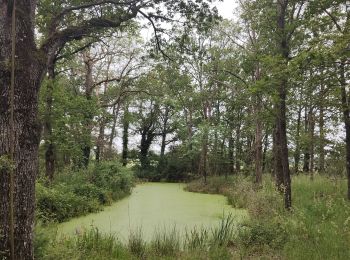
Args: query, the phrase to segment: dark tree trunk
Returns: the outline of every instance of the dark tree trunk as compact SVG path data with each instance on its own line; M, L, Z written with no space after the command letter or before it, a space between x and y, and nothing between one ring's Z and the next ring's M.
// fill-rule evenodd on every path
M319 172L321 173L325 171L325 138L324 119L324 107L321 100L321 102L319 116L319 133L320 137L319 146L319 166L318 164ZM323 94L323 87L321 84L321 91Z
M105 123L104 118L101 118L101 120L99 130L99 134L97 139L96 148L96 161L99 163L102 159L103 161L104 148L105 138Z
M16 48L14 96L14 126L11 130L10 119L10 84L11 66L6 65L11 61L11 14L10 1L0 1L0 108L0 157L10 155L10 146L14 145L14 159L12 165L14 169L14 243L15 245L13 259L33 259L33 235L35 200L35 182L38 171L38 148L41 128L38 119L38 98L39 88L46 65L45 60L37 60L41 57L45 57L45 53L40 53L36 48L34 37L34 25L35 1L17 1L16 24ZM6 167L1 167L0 173L0 258L10 256L10 169ZM13 142L10 141L10 130L13 134Z
M296 137L295 138L296 141L294 155L294 172L297 173L299 172L300 153L300 137L301 119L301 115L302 109L301 105L299 105L297 121Z
M305 172L309 172L310 170L309 165L310 167L310 147L309 143L310 141L308 138L308 142L305 144L304 151L304 158L303 171ZM310 117L309 119L310 111L309 114L306 107L305 110L305 122L304 120L305 126L305 135L308 135L309 131L310 121Z
M142 133L141 134L140 156L140 161L142 169L146 169L149 168L150 164L148 156L149 149L155 136L154 134L147 129L143 129Z
M269 141L269 136L268 131L267 129L265 135L264 139L264 143L262 159L262 171L265 172L266 170L267 159L266 157Z
M167 107L166 106L163 120L163 124L161 136L162 137L161 144L161 151L160 155L162 159L163 158L165 153L166 143L166 139L168 131L168 127L169 113L169 107Z
M255 131L255 145L254 149L255 153L255 182L259 185L261 185L262 181L262 175L263 169L262 164L263 164L262 160L263 158L262 143L263 139L262 128L263 128L261 118L262 102L262 98L258 95L256 95L255 100L254 112L255 116L255 124L256 122ZM260 80L260 70L258 64L256 70L254 73L254 77L256 81Z
M280 153L280 141L277 136L277 127L275 127L273 134L273 174L275 177L276 185L279 191L282 192L283 192L283 187L284 179L282 173L283 169L282 168L281 157L279 153Z
M208 155L208 148L209 128L209 119L211 115L211 109L208 101L206 100L203 104L203 116L204 126L201 143L201 155L199 169L199 174L204 177L204 183L207 183L208 167L207 159Z
M192 154L193 146L192 137L193 139L193 117L192 106L189 110L189 112L188 113L186 108L185 110L185 114L187 126L188 138L188 149L191 153L191 167L190 171L193 172L195 172L195 162Z
M111 133L109 139L108 145L108 149L111 153L113 147L113 143L115 136L116 130L117 118L115 114L116 110L116 106L114 105L112 109L113 121L111 129Z
M82 152L83 158L82 162L84 167L87 168L89 164L90 160L91 146L91 134L93 122L93 116L92 112L89 110L85 112L84 117L84 134L85 142L82 148ZM84 52L84 62L86 71L85 72L85 95L87 102L91 102L92 98L93 86L93 80L92 75L93 65L93 61L90 56L89 51Z
M280 163L279 168L276 172L279 178L283 179L283 189L285 197L285 207L290 209L291 205L291 184L290 173L289 169L287 140L286 121L286 88L287 82L283 80L283 81L279 87L279 101L277 113L276 124L277 126L276 137L278 141L277 151L277 155L279 158Z
M276 107L276 147L276 151L275 155L279 158L280 163L276 168L276 175L283 179L283 185L285 208L290 209L292 201L291 198L291 182L289 166L289 161L287 141L287 131L286 106L287 90L288 80L287 75L283 75L279 80L278 91L278 99ZM283 65L286 66L288 65L289 54L289 50L286 29L286 25L285 27L287 13L288 1L286 0L279 0L277 6L277 26L279 35L278 39L279 46L279 50L278 54L283 58Z
M113 122L111 130L111 134L110 135L108 148L111 153L113 146L113 142L116 135L116 127L117 121L119 114L120 107L121 105L121 101L119 101L116 106L113 107Z
M122 142L123 140L122 146L123 144L122 155L122 162L123 166L125 166L127 165L128 155L128 137L129 125L128 110L128 106L126 106L124 110L123 123L123 135Z
M348 181L348 188L347 197L349 201L350 199L350 114L349 101L349 97L346 88L345 67L345 62L343 59L340 65L340 73L341 95L341 100L343 113L343 117L345 128L346 138L345 136L346 156L346 170Z
M241 135L240 137L241 129L240 120L237 122L239 122L236 128L236 136L235 153L235 170L237 174L238 172L239 174L241 166L240 168L241 149Z
M229 168L229 174L233 174L235 172L234 165L234 139L231 132L230 131L229 143L228 152Z
M207 178L208 172L207 174L208 168L207 162L208 150L208 126L206 125L203 133L202 140L201 160L200 169L200 175L202 175L204 179L204 183L207 183Z
M309 121L309 130L310 148L309 147L310 155L310 166L311 176L313 179L314 163L314 137L315 123L314 114L312 110L310 110Z

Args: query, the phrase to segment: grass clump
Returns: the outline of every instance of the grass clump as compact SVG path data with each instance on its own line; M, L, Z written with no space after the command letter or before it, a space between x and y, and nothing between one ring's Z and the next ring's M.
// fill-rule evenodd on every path
M150 243L150 248L154 255L159 256L175 256L177 252L179 252L181 247L180 244L180 235L175 226L170 230L165 229L163 230L156 230L153 238L151 242Z
M142 258L145 256L146 252L146 244L143 238L142 229L140 228L135 231L131 231L129 236L128 243L128 248L131 253L136 256L140 258Z

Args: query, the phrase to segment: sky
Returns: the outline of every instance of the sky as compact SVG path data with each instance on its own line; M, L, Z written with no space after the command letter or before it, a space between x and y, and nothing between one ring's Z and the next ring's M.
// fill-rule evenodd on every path
M222 17L227 19L231 19L234 17L233 12L234 10L237 6L237 1L235 0L225 0L222 2L217 2L215 5L217 6L219 13Z

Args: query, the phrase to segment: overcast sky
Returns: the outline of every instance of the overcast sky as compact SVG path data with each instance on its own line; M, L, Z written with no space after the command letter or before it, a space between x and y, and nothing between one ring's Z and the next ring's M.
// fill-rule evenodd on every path
M231 19L233 18L233 12L234 10L237 6L237 1L235 0L225 0L222 2L217 2L216 5L218 9L220 15L224 17L224 18Z

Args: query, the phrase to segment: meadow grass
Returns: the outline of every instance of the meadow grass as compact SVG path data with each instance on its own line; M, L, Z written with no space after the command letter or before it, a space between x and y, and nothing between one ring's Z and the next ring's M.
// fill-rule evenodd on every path
M292 187L293 207L291 211L286 211L283 206L283 197L275 188L274 182L271 176L265 175L263 184L261 188L257 188L249 177L237 176L231 177L226 181L220 177L210 178L207 184L199 180L188 185L187 190L208 193L217 193L225 195L232 206L247 208L250 218L240 225L238 235L235 241L235 251L237 257L248 258L254 258L311 259L350 259L350 203L346 199L346 183L345 179L323 176L315 174L312 180L308 175L292 176Z

